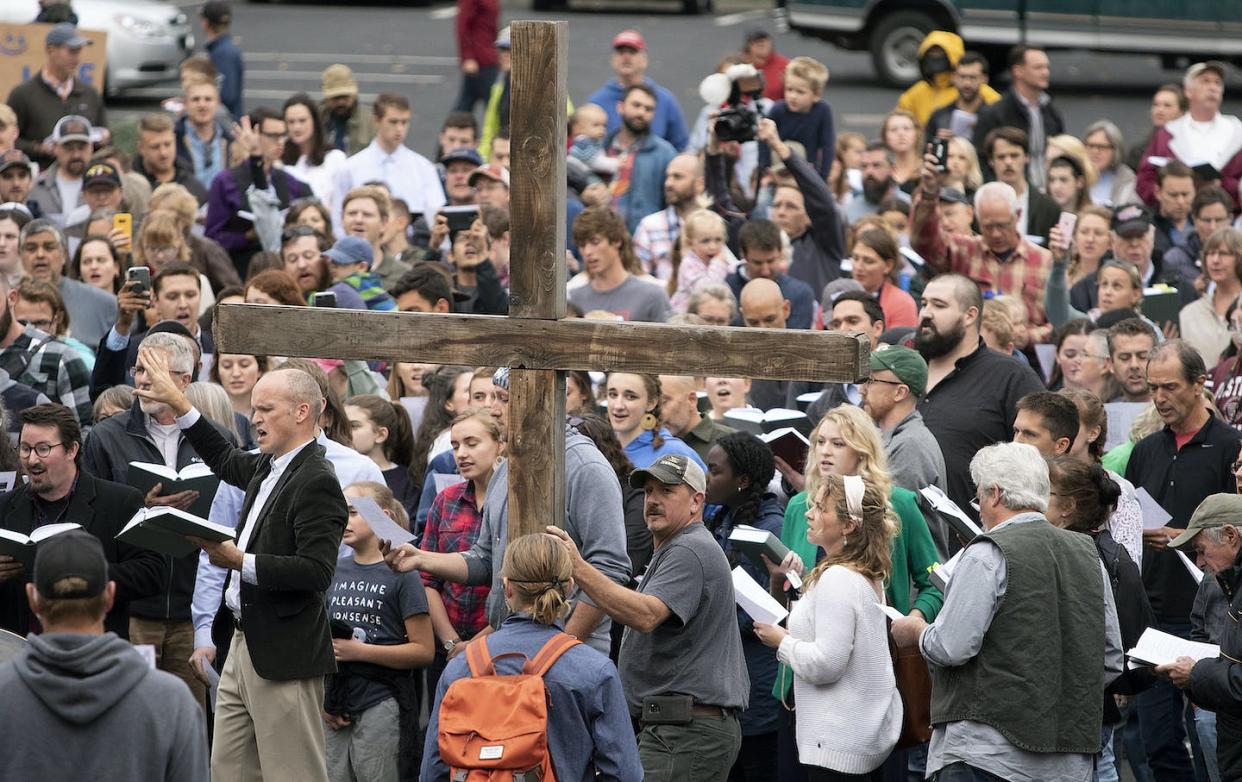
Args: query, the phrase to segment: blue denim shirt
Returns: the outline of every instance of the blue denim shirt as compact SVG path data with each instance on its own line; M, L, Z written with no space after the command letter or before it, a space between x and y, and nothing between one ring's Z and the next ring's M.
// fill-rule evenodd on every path
M582 643L568 650L543 676L552 701L548 711L548 741L557 778L566 782L641 782L643 775L636 742L619 676L612 662L604 655ZM559 624L552 626L535 623L529 613L513 613L505 620L498 631L485 637L493 659L504 653L517 652L531 659L556 632L564 630ZM420 777L423 782L448 782L449 770L440 757L438 745L438 715L445 692L454 681L470 676L465 654L460 654L449 662L439 682L428 726ZM523 662L520 658L507 657L496 661L499 674L506 675L518 673Z

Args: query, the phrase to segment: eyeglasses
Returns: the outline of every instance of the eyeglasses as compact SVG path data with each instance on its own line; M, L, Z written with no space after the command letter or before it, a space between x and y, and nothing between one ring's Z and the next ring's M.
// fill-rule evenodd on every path
M1088 143L1084 145L1088 151L1103 152L1113 151L1114 147L1110 144Z
M53 448L64 445L63 443L50 443L42 442L32 446L26 443L19 443L18 449L19 455L23 458L29 457L32 451L40 458L45 458L49 456Z
M869 377L863 381L858 385L869 385L873 383L878 383L896 386L901 386L907 384L897 381L890 381L873 377Z

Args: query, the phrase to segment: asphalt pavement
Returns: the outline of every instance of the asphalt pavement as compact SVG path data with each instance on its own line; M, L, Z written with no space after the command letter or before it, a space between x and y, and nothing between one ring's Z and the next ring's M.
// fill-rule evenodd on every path
M451 3L422 6L396 0L383 4L318 2L234 3L234 35L246 57L245 106L279 105L293 92L304 91L317 95L321 70L336 62L348 64L359 78L364 103L381 91L399 91L411 98L415 111L408 145L425 154L434 153L436 132L455 100L459 86L454 31L456 8ZM717 0L713 15L680 15L677 2L574 0L571 11L552 14L533 12L525 1L503 3L503 24L516 19L564 19L569 22L570 42L569 93L577 103L611 77L608 61L610 39L619 30L634 26L646 36L650 53L649 75L675 93L690 124L702 105L697 93L699 81L711 72L721 57L739 47L746 31L758 25L774 32L777 48L788 55L809 55L827 64L831 74L825 97L833 107L838 128L874 136L885 113L893 107L900 92L877 81L866 53L845 51L821 41L782 31L769 5L747 0ZM1074 134L1103 117L1116 121L1128 138L1140 138L1147 131L1149 97L1158 84L1181 79L1178 73L1162 70L1157 58L1054 51L1052 93ZM157 107L158 100L176 92L176 83L136 91L109 104L110 114L131 118ZM1242 113L1242 100L1226 101L1226 112ZM193 14L199 2L176 2Z

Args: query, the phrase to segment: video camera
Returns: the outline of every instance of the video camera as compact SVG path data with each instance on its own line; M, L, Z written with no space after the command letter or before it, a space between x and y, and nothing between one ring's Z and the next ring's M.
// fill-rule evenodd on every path
M714 126L715 134L718 140L744 142L753 140L756 136L760 114L758 106L764 87L763 77L755 67L749 64L734 64L721 73L710 75L700 83L699 94L706 103L713 106L726 105L719 113Z

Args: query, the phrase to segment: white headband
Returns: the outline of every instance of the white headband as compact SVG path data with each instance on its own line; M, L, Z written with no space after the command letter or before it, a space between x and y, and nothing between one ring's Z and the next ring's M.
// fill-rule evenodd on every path
M862 477L855 475L850 475L843 478L848 510L850 516L856 523L861 525L863 521L862 510L865 488L865 483Z

